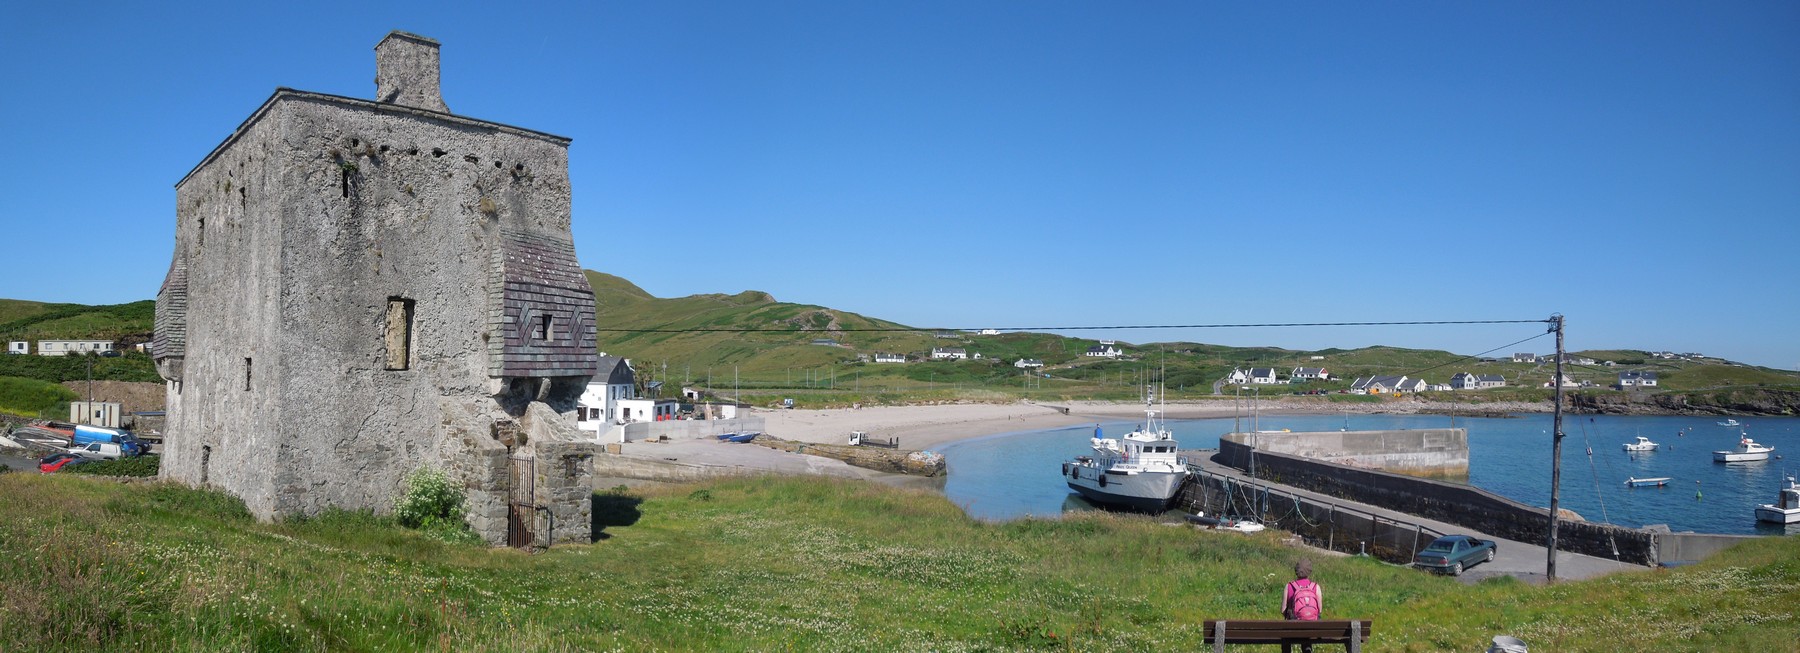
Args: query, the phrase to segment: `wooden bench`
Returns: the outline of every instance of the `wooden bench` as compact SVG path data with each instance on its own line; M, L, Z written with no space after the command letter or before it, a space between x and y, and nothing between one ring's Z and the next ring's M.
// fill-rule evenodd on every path
M1329 620L1307 621L1279 620L1208 620L1204 622L1203 642L1212 644L1215 653L1223 653L1225 644L1344 644L1351 653L1360 653L1361 647L1369 638L1372 620Z

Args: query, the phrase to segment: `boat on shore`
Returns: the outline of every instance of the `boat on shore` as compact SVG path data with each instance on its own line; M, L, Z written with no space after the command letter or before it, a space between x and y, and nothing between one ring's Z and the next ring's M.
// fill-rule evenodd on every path
M1713 452L1714 462L1750 462L1767 460L1775 447L1760 445L1746 435L1740 438L1739 448L1732 450L1721 450Z
M762 433L753 431L751 432L738 433L734 432L721 434L716 436L718 440L726 442L739 443L746 443L751 441Z
M1786 476L1787 487L1780 490L1776 504L1761 504L1755 510L1755 514L1758 521L1786 524L1800 523L1800 485L1794 476Z
M1627 443L1623 445L1623 449L1628 452L1655 451L1659 445L1643 436L1637 436L1635 443Z
M1629 487L1661 487L1666 485L1672 479L1668 477L1645 478L1641 479L1632 477L1628 477L1624 484Z
M1161 511L1169 506L1188 476L1187 461L1179 455L1179 445L1161 421L1161 410L1147 406L1145 424L1121 438L1105 438L1097 425L1091 443L1092 454L1079 456L1062 464L1062 473L1069 488L1092 503L1143 511Z

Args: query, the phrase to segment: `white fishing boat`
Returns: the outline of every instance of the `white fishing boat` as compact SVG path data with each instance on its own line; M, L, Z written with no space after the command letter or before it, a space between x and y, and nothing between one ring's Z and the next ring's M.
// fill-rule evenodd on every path
M1666 485L1672 479L1668 477L1642 478L1628 477L1624 484L1629 487L1661 487Z
M1727 420L1715 423L1719 426L1730 428L1738 428L1742 426L1742 424L1736 420L1728 418Z
M1659 445L1643 436L1636 436L1636 443L1627 443L1622 446L1625 451L1632 452L1655 451Z
M1762 445L1755 442L1745 434L1741 439L1738 448L1734 450L1721 450L1712 452L1715 462L1746 462L1767 460L1775 447Z
M1062 473L1068 486L1090 502L1145 511L1160 511L1167 508L1188 476L1187 461L1179 455L1179 447L1171 432L1161 424L1160 410L1147 406L1151 403L1147 397L1146 420L1144 426L1120 438L1105 438L1097 425L1090 445L1093 452L1062 463Z
M1800 523L1800 485L1793 476L1786 477L1787 486L1779 491L1777 504L1761 504L1754 510L1758 521L1786 524Z

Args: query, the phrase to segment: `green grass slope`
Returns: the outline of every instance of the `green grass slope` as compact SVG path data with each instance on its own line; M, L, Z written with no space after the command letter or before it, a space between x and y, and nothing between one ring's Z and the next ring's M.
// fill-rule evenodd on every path
M1512 634L1545 651L1791 650L1800 624L1800 538L1767 538L1749 542L1697 566L1540 587L1499 579L1472 586L1363 558L1323 556L1284 545L1274 531L1254 537L1167 527L1145 518L1096 514L992 524L970 520L939 494L822 478L755 478L594 497L603 539L534 555L445 543L366 514L344 513L278 524L258 524L228 495L161 484L125 484L66 475L0 474L0 650L65 651L367 650L550 651L620 650L991 651L1046 649L1081 651L1196 650L1204 618L1272 618L1294 559L1313 556L1328 618L1373 618L1370 651L1481 651L1494 634Z
M110 305L50 304L18 300L0 299L0 338L16 340L61 339L102 339L113 340L130 336L145 336L153 331L154 300L146 300L124 304Z
M67 416L67 403L79 399L76 393L59 384L35 379L6 376L0 376L0 412L26 417L63 419Z

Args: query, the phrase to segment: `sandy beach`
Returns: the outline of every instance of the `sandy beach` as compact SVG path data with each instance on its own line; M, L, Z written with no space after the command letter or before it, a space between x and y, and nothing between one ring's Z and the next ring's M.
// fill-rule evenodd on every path
M930 450L955 441L1008 432L1056 428L1100 421L1142 420L1145 406L1135 403L1078 401L1053 404L1034 403L883 406L828 410L759 410L753 414L764 419L767 433L784 439L823 443L843 443L851 431L860 430L875 438L899 437L901 449ZM1470 410L1517 412L1543 412L1549 407L1532 403L1486 404L1476 405L1418 401L1394 401L1371 404L1328 403L1315 401L1263 400L1258 409L1263 415L1286 414L1388 413L1405 414ZM1230 401L1175 402L1160 407L1169 419L1199 419L1229 417L1239 410L1249 411L1248 401L1239 407Z
M1024 402L998 404L976 403L868 407L816 410L755 410L751 415L763 419L766 434L786 440L825 444L845 444L851 431L862 431L877 439L897 438L901 450L937 450L952 442L1003 433L1068 427L1107 421L1139 421L1144 417L1143 404L1078 401L1052 404ZM634 442L623 445L623 455L661 468L647 477L674 476L677 481L720 474L767 473L843 476L909 484L920 479L852 467L836 460L754 446L734 445L707 440L665 442ZM1397 414L1480 411L1489 412L1547 412L1548 405L1529 403L1475 405L1408 400L1371 403L1277 400L1262 400L1258 409L1263 415L1286 414L1388 413ZM1176 402L1160 407L1170 419L1223 418L1250 409L1248 401L1238 406L1231 401ZM597 485L609 485L619 478L634 478L614 465L600 471Z

